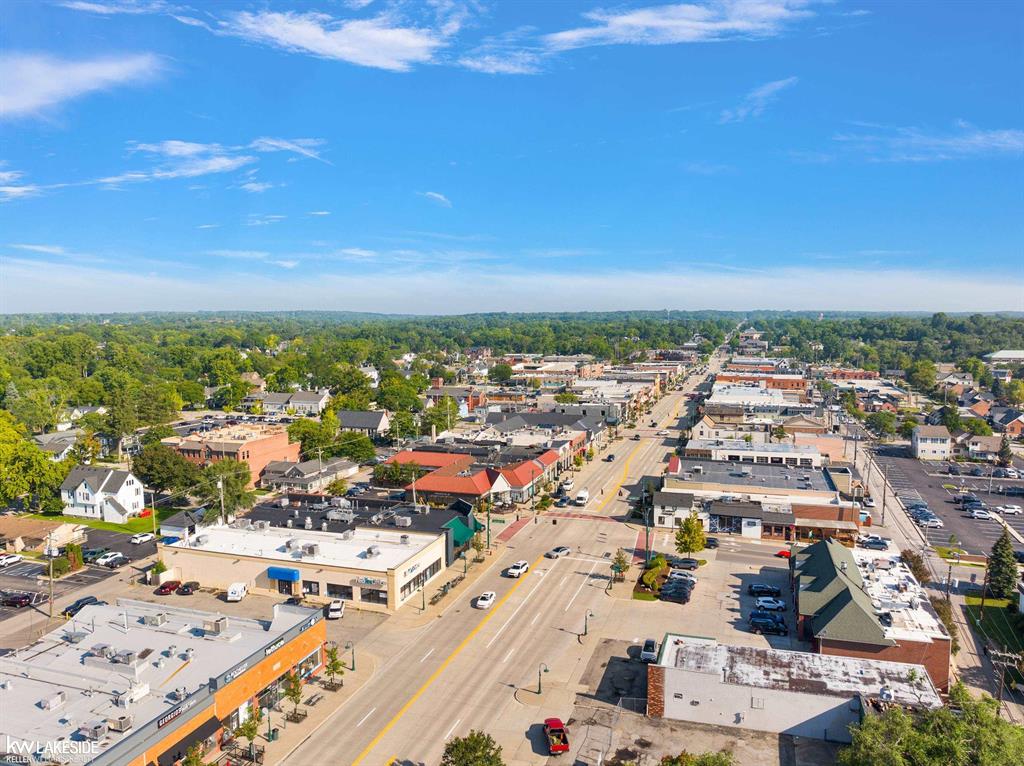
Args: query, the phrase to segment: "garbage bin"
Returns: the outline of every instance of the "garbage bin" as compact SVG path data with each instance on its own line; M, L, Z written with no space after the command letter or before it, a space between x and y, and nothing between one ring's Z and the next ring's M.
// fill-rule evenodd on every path
M271 731L270 741L273 742L278 740L280 735L280 729L277 727L273 727Z

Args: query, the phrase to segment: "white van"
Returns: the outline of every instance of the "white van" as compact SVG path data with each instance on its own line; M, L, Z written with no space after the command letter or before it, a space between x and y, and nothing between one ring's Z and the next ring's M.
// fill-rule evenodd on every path
M589 492L587 489L583 489L576 495L575 502L576 506L585 506L589 500Z
M238 582L240 583L233 583L227 588L226 600L229 602L237 602L242 600L247 594L247 584Z

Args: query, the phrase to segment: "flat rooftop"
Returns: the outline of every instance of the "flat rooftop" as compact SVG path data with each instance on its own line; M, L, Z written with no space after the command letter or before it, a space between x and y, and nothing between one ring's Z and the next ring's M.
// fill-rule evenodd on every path
M788 454L802 454L808 456L816 456L820 454L816 446L795 444L787 442L783 443L754 443L741 439L692 439L687 442L685 449L695 449L707 450L724 449L747 452L754 452Z
M286 432L286 427L278 424L246 423L237 423L213 428L209 430L197 430L182 436L175 436L162 439L161 443L171 446L176 446L180 444L211 442L236 443L243 444L253 440L271 437Z
M774 649L723 645L713 639L667 634L661 650L659 664L666 667L717 676L725 683L740 686L847 698L855 695L895 702L906 706L934 708L940 707L942 702L924 666L918 665ZM912 669L916 678L910 680Z
M864 589L871 599L876 614L885 616L880 620L886 637L896 640L928 641L933 639L948 640L949 636L930 603L927 594L907 567L900 560L898 553L889 553L856 548L851 550L864 583Z
M392 529L357 527L340 534L311 529L270 527L266 529L254 529L229 526L212 526L204 528L187 541L181 540L166 547L178 549L188 549L261 558L277 562L311 564L384 572L396 568L436 540L439 535ZM303 545L312 544L317 546L316 553L305 553ZM369 546L375 546L377 555L370 555Z
M0 743L9 739L43 743L83 738L76 733L81 726L132 715L134 727L126 733L110 730L98 741L101 754L130 736L133 731L176 708L188 696L208 689L211 680L233 669L252 654L262 653L294 627L309 621L318 611L290 605L276 604L272 621L229 617L221 634L210 632L203 628L222 615L184 608L120 599L116 605L87 606L78 616L28 646L0 658ZM124 694L132 695L127 706L116 701ZM183 697L172 696L181 689Z
M669 481L678 482L685 475L690 482L722 484L751 489L766 488L828 492L837 491L823 469L711 460L682 457L679 472L676 476L666 476L666 486ZM678 488L686 492L686 482L673 484L673 489Z

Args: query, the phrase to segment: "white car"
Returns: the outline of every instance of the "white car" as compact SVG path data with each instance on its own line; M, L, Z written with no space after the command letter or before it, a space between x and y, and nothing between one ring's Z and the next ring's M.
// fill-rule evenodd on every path
M545 553L545 558L552 558L556 559L561 557L568 556L571 552L570 548L563 546L558 546Z
M1020 515L1024 510L1020 505L1004 505L1002 506L998 506L995 510L1004 515Z
M126 558L120 552L112 551L101 556L94 561L95 564L101 566L107 566L114 562Z
M783 611L787 608L785 602L780 599L769 597L758 597L755 602L755 608L760 610L771 611Z
M326 614L326 619L331 620L339 619L343 617L345 608L345 602L340 599L333 599L328 606Z
M923 528L944 528L944 523L940 519L936 518L925 519L920 522L919 526Z
M9 553L0 554L0 567L6 567L20 562L24 559L21 555Z
M991 520L992 518L991 514L987 510L983 509L976 509L969 512L969 517L973 519L987 520Z
M570 478L562 482L561 486L564 491L567 492L572 490L574 485L574 481Z
M662 429L657 432L658 437L659 436L667 436L669 435L669 431L665 429Z
M868 508L872 508L876 507L876 503L873 498L869 497L865 497L862 502L864 507Z
M524 560L520 560L510 565L506 571L507 576L514 578L518 578L529 570L529 566L528 562Z
M149 542L155 539L155 534L148 532L143 533L138 533L134 535L130 538L130 543L135 544L140 544L144 543Z
M677 569L673 569L669 573L667 577L668 580L688 580L695 583L698 579L690 571Z
M484 610L488 609L494 604L496 597L496 592L488 591L479 595L476 600L475 604L475 608Z
M1006 468L1007 478L1014 479L1021 478L1020 472L1015 469L1011 468Z

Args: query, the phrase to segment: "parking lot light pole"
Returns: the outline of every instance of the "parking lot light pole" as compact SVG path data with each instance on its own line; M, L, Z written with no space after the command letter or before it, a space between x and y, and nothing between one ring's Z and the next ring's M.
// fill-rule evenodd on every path
M269 706L260 709L262 713L266 718L267 722L267 734L266 736L268 743L271 741L272 734L271 733L271 721L270 716L271 710Z
M588 635L588 623L589 619L595 616L592 611L588 609L585 613L584 630L583 635L586 636Z
M345 644L344 649L351 649L351 669L354 673L356 669L356 661L355 650L353 642L350 641Z
M544 663L540 663L538 667L538 686L537 693L538 695L542 694L542 674L549 672L548 666Z

